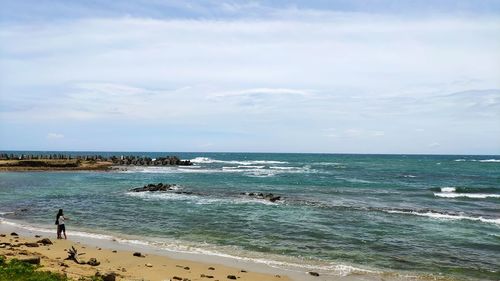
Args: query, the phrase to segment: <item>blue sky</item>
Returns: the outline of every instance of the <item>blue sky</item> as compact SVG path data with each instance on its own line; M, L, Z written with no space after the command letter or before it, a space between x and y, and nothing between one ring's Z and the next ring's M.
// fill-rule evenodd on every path
M417 153L500 154L500 1L382 1L160 1L1 1L0 20L0 150L211 151L373 153Z

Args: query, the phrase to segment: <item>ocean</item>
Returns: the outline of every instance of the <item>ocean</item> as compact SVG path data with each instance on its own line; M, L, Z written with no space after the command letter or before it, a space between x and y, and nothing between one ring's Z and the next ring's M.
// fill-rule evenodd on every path
M194 166L164 167L144 166L108 172L0 172L0 220L39 229L53 229L56 211L62 207L70 220L67 225L68 235L83 235L145 244L174 251L200 253L254 261L278 267L300 268L321 272L322 276L341 276L351 274L375 273L463 280L500 280L500 156L424 155L288 154L254 153L194 153L64 152L76 155L131 155L155 157L174 155L193 161ZM159 182L173 184L186 193L164 192L129 192L131 188ZM275 203L245 196L245 192L271 193L283 198ZM37 154L40 152L15 152Z

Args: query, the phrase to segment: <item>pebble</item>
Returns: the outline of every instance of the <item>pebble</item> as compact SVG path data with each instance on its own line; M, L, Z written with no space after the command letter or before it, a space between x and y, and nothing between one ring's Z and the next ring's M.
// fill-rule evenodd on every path
M153 265L149 263L146 263L145 266L148 267L153 267Z
M236 280L238 278L234 275L228 275L227 278L228 279Z
M318 277L319 275L319 273L315 272L308 272L310 275Z

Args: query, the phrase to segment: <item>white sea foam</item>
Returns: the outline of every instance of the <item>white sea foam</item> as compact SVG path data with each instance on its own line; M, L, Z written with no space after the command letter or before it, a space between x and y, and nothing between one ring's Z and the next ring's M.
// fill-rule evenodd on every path
M197 157L190 160L193 163L199 164L208 163L206 164L213 163L222 163L240 165L245 165L266 164L286 164L289 163L284 161L264 160L250 160L246 161L242 160L243 161L232 160L226 161L228 160L218 160L210 158L204 157Z
M464 220L479 221L487 223L500 224L500 218L492 219L480 217L474 217L462 215L460 215L444 214L435 212L426 212L406 211L392 210L388 210L384 212L390 213L403 214L407 214L426 217L437 219L452 220Z
M47 233L53 233L54 231L55 230L51 229L40 227L15 222L7 220L0 219L0 223L13 226L22 228L29 231ZM113 240L114 238L113 236L102 234L93 233L81 231L71 231L71 235L85 238L104 239L109 240Z
M456 190L456 188L454 187L442 187L441 190L441 192L455 192Z
M375 183L372 181L364 180L362 179L352 178L336 177L338 179L353 183Z
M457 198L462 197L478 199L491 198L500 198L500 194L494 194L474 193L462 193L446 192L442 192L440 193L434 193L434 196L438 197L447 198Z
M147 201L170 200L174 200L188 201L194 204L200 205L221 204L255 204L272 205L281 204L285 201L281 200L277 202L271 202L267 200L252 198L237 197L235 198L213 198L192 194L187 194L167 192L127 192L126 195L134 197L140 198Z
M403 177L408 178L416 178L417 176L409 174L407 175L403 175Z
M282 170L294 170L298 168L296 167L289 167L273 166L268 167L271 169Z
M485 160L479 160L479 162L491 162L496 163L500 162L500 159L487 159Z
M334 166L340 165L344 165L342 163L334 162L315 162L311 164L316 165L329 166L333 165Z
M479 160L475 159L456 159L453 161L460 162L466 162L464 161L476 162L489 163L487 162L494 163L499 163L500 161L500 159L483 159Z

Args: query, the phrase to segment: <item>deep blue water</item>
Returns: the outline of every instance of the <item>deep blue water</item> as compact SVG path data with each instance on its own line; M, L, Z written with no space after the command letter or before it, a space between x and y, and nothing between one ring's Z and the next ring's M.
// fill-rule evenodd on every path
M336 273L340 264L369 270L442 275L464 280L475 279L498 280L500 264L500 156L371 155L211 153L97 153L103 155L141 155L153 157L177 155L184 159L192 159L195 165L190 167L139 167L126 171L102 172L17 172L0 173L0 211L5 219L21 220L35 225L51 227L57 210L62 207L71 219L68 229L139 239L160 246L303 264L321 271ZM195 194L157 193L130 193L130 188L158 182L178 184L181 191L190 191ZM242 192L263 192L283 196L283 201L272 203L246 197Z

